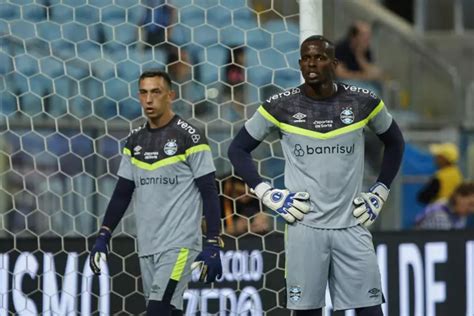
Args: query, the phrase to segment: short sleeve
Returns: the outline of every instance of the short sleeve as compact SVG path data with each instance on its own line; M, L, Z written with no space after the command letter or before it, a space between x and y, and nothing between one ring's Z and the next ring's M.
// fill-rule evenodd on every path
M198 132L194 134L189 136L187 140L187 148L185 152L186 159L192 171L193 175L195 179L207 174L211 173L216 171L213 160L211 149L205 137L202 133Z
M369 128L375 132L378 135L382 134L388 130L391 124L393 119L391 115L386 108L383 101L381 100L369 116L369 120L368 124Z
M129 143L128 140L122 151L122 156L119 168L117 174L119 176L126 179L134 181L133 174L133 168L131 160L131 151L129 148Z
M263 141L267 135L271 133L273 130L277 129L279 124L277 120L271 113L269 110L269 104L267 103L260 106L251 118L245 123L245 127L248 133L255 139L259 141Z

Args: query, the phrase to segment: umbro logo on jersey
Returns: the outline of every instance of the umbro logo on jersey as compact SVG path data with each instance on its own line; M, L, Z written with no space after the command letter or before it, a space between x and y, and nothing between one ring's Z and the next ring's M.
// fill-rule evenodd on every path
M304 119L308 116L300 112L297 113L292 116L295 120L292 121L295 123L299 123L306 122L306 119Z
M142 154L141 153L142 147L138 145L133 148L134 154L134 156Z
M372 288L372 289L368 291L369 295L369 297L378 297L380 292L381 292L380 290L376 288Z

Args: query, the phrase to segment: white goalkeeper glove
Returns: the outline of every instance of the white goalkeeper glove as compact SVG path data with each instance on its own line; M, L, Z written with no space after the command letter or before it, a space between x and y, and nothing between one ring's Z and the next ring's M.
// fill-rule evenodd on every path
M358 195L353 201L355 208L353 212L353 216L355 216L358 222L364 226L368 227L374 223L380 212L384 204L388 197L389 190L383 183L377 182L369 189L369 192L363 192Z
M268 183L262 182L253 189L252 190L262 202L266 206L276 212L285 219L288 223L292 223L296 220L302 220L304 215L310 211L310 204L309 200L310 196L308 192L299 192L293 193L286 189L282 190L272 188Z

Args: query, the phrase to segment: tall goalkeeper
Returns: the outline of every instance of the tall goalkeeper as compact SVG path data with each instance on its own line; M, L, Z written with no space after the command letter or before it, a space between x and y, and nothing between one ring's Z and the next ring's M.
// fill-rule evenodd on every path
M328 283L334 310L356 309L357 316L381 316L383 299L380 275L371 235L367 227L374 223L388 197L390 184L398 171L403 153L404 141L399 128L388 112L382 100L368 90L335 82L336 59L334 45L323 36L311 36L301 44L299 65L305 84L268 98L245 124L229 147L229 157L238 175L242 177L266 206L287 220L286 257L287 308L295 311L295 315L321 315L325 302L325 290ZM271 131L278 131L285 159L285 189L278 189L262 181L252 161L251 153ZM364 130L366 126L373 130L384 144L382 167L377 180L367 192L362 187L364 160Z
M107 257L111 235L127 208L134 194L133 208L136 219L139 258L144 290L147 302L147 315L182 315L184 290L191 277L191 265L197 265L200 269L200 280L212 283L222 272L220 256L220 207L215 180L215 169L210 148L204 136L193 126L172 112L172 101L175 95L169 75L161 71L145 71L139 78L139 100L148 121L145 125L131 132L126 141L120 166L118 172L118 181L106 211L100 231L90 255L90 267L95 274L100 274L102 261ZM201 221L203 212L207 223L207 235L202 246Z

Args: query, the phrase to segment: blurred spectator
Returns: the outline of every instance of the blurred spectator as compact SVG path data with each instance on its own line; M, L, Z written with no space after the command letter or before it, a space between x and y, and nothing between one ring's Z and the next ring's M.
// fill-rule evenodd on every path
M249 232L260 234L264 234L272 230L271 223L271 216L260 211L259 200L252 196L246 193L246 188L243 182L234 177L230 177L224 181L223 186L224 195L223 202L223 209L227 234L237 236ZM235 201L235 210L234 205L233 201Z
M416 197L419 203L426 204L449 198L456 187L460 185L463 180L463 177L459 168L457 165L459 154L457 146L452 143L442 143L440 144L432 144L429 149L431 153L435 156L435 162L438 168L438 170L433 176L428 183L424 185Z
M437 229L441 230L458 229L462 229L467 228L468 217L474 215L474 182L465 182L458 186L451 195L449 199L433 203L427 206L422 214L419 215L416 220L416 228L421 229Z
M245 50L243 47L233 48L228 52L226 63L226 67L224 69L224 82L231 86L232 95L231 96L233 101L245 103L245 91L243 83L244 83L246 79L245 70Z
M239 48L234 48L229 52L226 64L225 71L225 82L232 86L237 85L245 81L245 70L244 66L245 62L245 51L243 47L237 47Z
M147 0L143 3L146 7L145 14L141 23L143 28L145 42L152 46L165 42L171 36L171 29L168 27L176 21L176 13L174 8L165 3L165 0Z
M371 90L380 96L381 90L380 81L383 77L381 69L374 64L370 45L372 33L370 24L362 21L356 21L350 26L346 38L336 44L336 58L340 61L336 70L336 76L343 82Z
M190 57L187 51L183 49L179 49L179 56L174 52L170 53L167 60L168 68L168 72L171 78L175 83L180 84L184 83L192 79L192 70L190 61Z

